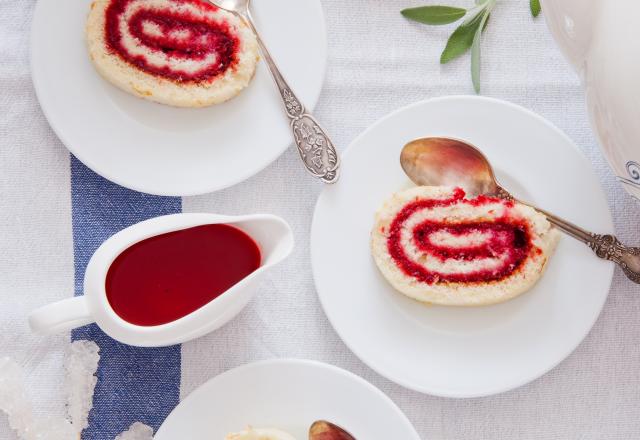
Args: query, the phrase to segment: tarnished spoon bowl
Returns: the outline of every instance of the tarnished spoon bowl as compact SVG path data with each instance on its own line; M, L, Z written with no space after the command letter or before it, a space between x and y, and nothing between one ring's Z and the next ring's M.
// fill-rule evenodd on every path
M427 186L451 186L462 187L470 198L482 194L497 194L499 187L491 167L482 153L476 148L467 148L468 144L450 138L421 138L408 143L401 152L401 165L405 172L415 184Z
M342 428L332 423L322 420L320 420L313 423L309 431L309 440L355 440L355 437L354 437Z
M469 143L455 139L439 137L417 139L406 144L401 153L400 160L402 168L411 180L418 185L437 186L451 186L463 188L470 198L483 194L513 200L518 200L499 184L489 161L479 149ZM553 214L536 207L529 203L518 201L532 207L545 215L552 224L562 231L588 245L598 257L612 261L620 266L628 278L634 282L640 284L640 248L623 246L615 236L594 234L579 227Z

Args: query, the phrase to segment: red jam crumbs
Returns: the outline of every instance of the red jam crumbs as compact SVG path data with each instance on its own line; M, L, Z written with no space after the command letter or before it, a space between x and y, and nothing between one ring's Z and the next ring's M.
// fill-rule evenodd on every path
M450 206L455 204L462 203L477 207L492 203L500 203L509 208L513 206L513 202L481 195L473 200L464 199L466 193L461 189L457 188L449 199L419 199L405 206L396 216L391 225L387 244L389 253L399 268L406 274L428 284L434 284L440 282L464 282L469 283L498 281L511 275L522 265L533 246L527 224L514 219L506 217L490 222L447 223L432 221L426 221L414 227L412 233L414 242L420 251L437 258L441 261L452 259L460 261L473 261L477 259L504 257L504 261L497 268L466 273L441 273L432 271L410 259L402 248L401 235L403 225L413 214L419 210ZM432 242L430 238L433 234L442 231L454 236L463 236L476 233L490 236L480 244L458 247L443 246Z
M238 38L234 35L226 22L217 22L206 17L198 16L187 11L179 13L152 7L140 8L129 18L126 24L128 31L147 52L160 52L173 59L182 60L204 61L208 56L214 54L217 62L204 64L203 68L192 73L172 68L168 66L160 67L149 62L145 55L133 54L124 46L120 21L125 20L125 10L135 0L112 0L106 11L105 30L105 38L109 50L127 62L145 72L157 76L180 82L199 82L209 80L218 76L237 63L237 54L239 46ZM171 0L175 3L189 3L204 12L214 12L218 9L209 3L201 0ZM144 32L145 24L152 25L161 31L156 34Z

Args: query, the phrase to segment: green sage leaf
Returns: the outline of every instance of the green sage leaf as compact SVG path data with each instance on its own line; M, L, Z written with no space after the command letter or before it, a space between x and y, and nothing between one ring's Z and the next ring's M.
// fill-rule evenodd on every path
M466 9L446 6L423 6L425 7L420 7L405 9L401 11L402 15L407 18L422 23L432 25L443 25L455 22L466 15Z
M491 13L488 13L483 27L483 32L485 31L489 22L490 16L491 18Z
M458 27L448 39L446 46L441 55L440 63L444 64L462 55L472 46L475 35L483 20L483 18L487 14L481 13L476 16L476 17Z
M483 30L489 15L489 12L484 12L474 35L471 50L471 70L472 80L476 93L480 93L480 75L481 53L481 38Z
M536 17L540 14L541 10L541 7L540 0L530 0L530 6L531 12L534 17Z

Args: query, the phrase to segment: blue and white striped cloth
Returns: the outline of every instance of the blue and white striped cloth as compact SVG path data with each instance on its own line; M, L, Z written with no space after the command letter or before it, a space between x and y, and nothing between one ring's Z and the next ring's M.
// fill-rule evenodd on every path
M101 359L97 374L98 379L94 396L94 407L90 414L90 423L83 436L89 439L112 439L136 421L141 421L157 430L172 409L178 404L180 395L181 351L179 346L149 349L133 347L119 343L108 336L94 324L72 331L72 339L87 339L95 341L100 348ZM71 181L72 217L75 266L75 295L82 295L85 269L92 255L102 242L118 231L138 222L157 216L181 212L182 204L181 198L151 196L122 188L97 175L72 156L71 161Z
M179 401L206 380L228 369L255 360L278 357L314 358L354 371L382 389L403 409L424 439L640 439L640 291L617 272L605 311L587 339L565 362L544 377L520 389L489 398L458 401L431 397L408 391L375 374L354 357L332 330L317 300L310 269L308 235L314 202L321 187L306 176L293 149L262 173L236 187L210 195L180 199L149 196L124 189L102 179L71 157L50 129L39 108L31 84L28 59L29 28L34 0L0 0L0 271L0 356L12 356L26 368L30 393L39 416L64 414L62 354L70 336L36 337L27 330L26 317L33 308L80 293L84 269L93 251L111 234L135 222L160 214L201 211L234 214L268 211L286 218L294 229L297 247L292 256L272 273L257 296L237 318L215 333L180 346L158 349L136 349L113 342L92 325L73 332L71 338L89 338L100 344L102 357L90 425L82 437L86 440L111 440L136 420L157 428ZM400 106L429 97L472 92L467 60L463 58L441 68L437 58L451 28L430 28L407 22L397 12L402 8L430 2L426 0L322 0L326 12L330 57L326 84L317 113L341 148L375 120ZM553 44L542 20L532 21L525 0L504 0L495 8L483 47L483 93L515 102L540 113L568 133L591 159L606 188L620 238L628 242L640 241L640 205L625 194L612 177L598 149L588 123L580 85ZM15 440L4 418L0 417L0 440ZM450 0L445 3L468 6L473 0Z

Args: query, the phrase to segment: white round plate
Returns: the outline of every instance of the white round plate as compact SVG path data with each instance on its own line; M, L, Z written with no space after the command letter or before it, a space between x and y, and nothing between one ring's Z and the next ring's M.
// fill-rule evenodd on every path
M191 394L175 408L155 435L154 440L188 439L193 440L223 440L228 432L240 431L248 426L277 428L288 432L298 439L307 439L308 429L315 420L325 419L335 423L351 432L359 440L387 440L392 439L421 440L404 414L386 395L360 377L339 368L318 362L299 360L270 360L246 365L226 372L212 379Z
M90 61L84 38L85 22L92 0L39 0L33 20L31 66L35 89L46 117L60 139L75 156L98 174L123 186L140 191L160 195L195 195L222 189L246 179L260 171L277 158L293 141L280 98L264 62L260 62L256 75L248 88L235 98L223 104L202 109L182 109L149 102L121 91L100 77ZM264 40L299 98L311 109L319 97L324 77L327 53L323 12L319 0L253 0L252 8Z
M490 307L462 308L427 306L397 293L378 272L370 254L369 239L375 211L389 195L410 185L399 164L399 154L404 144L419 137L446 136L467 140L481 149L492 162L502 183L516 194L591 230L606 234L614 229L604 194L588 161L562 132L540 117L518 106L493 99L461 96L429 100L401 109L376 123L354 141L343 157L343 176L338 185L325 188L317 203L311 234L311 255L316 286L326 314L339 335L355 354L378 373L408 388L430 394L449 397L471 397L495 394L520 386L544 374L570 354L585 337L598 317L608 293L614 268L613 264L597 259L586 246L566 236L562 239L545 275L532 290L509 302Z

